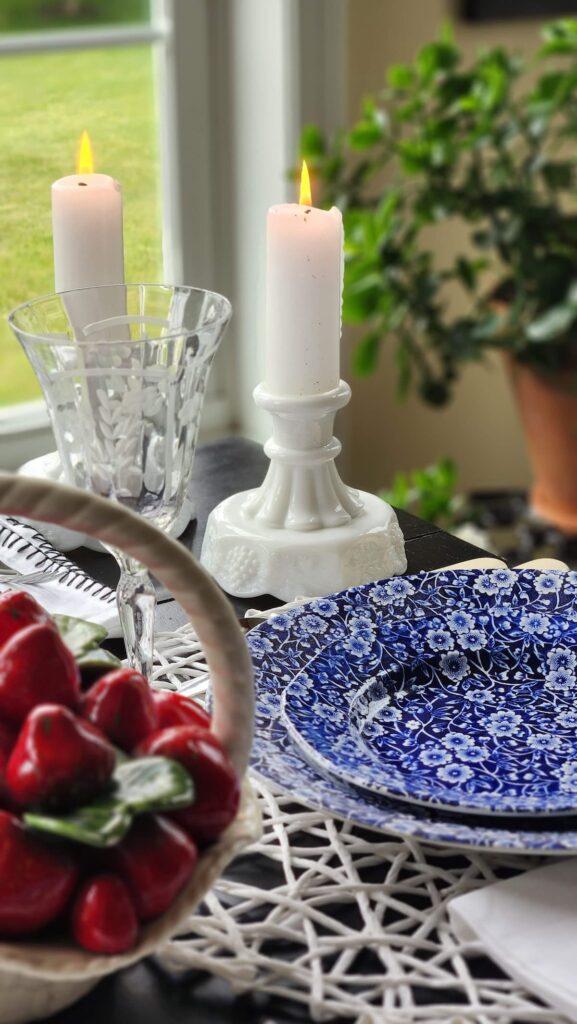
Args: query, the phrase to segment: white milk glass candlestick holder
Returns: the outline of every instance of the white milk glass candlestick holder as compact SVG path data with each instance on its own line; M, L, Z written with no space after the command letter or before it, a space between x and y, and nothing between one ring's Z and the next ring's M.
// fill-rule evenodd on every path
M208 372L232 309L225 297L201 289L138 284L108 286L64 292L29 302L12 312L8 320L29 358L44 391L66 481L123 504L168 533L180 515L189 487ZM113 549L121 570L117 594L119 612L129 663L149 677L153 654L155 591L146 569L133 559ZM123 314L110 316L111 305L117 305L120 293ZM80 310L90 310L91 321L80 320Z
M286 602L298 596L322 596L372 580L405 572L406 562L403 537L393 508L374 495L350 488L342 482L334 461L342 447L333 434L334 415L350 398L350 387L342 380L337 387L324 393L302 396L271 395L261 383L254 392L255 403L272 414L273 433L264 450L272 462L261 488L233 495L218 506L209 517L200 560L227 593L244 598L268 593Z

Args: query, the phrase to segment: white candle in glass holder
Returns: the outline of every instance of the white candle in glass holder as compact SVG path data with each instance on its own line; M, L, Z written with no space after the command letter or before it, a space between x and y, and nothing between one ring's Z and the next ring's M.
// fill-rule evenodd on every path
M87 133L83 133L78 160L78 173L61 178L52 184L52 211L55 290L59 291L110 284L124 283L122 192L120 184L108 175L93 173L92 153Z
M269 209L267 223L267 294L265 387L271 394L304 396L322 393L337 388L340 378L340 343L343 265L343 236L342 217L339 209L323 210L311 206L310 186L307 193L308 175L304 163L300 203L275 205Z

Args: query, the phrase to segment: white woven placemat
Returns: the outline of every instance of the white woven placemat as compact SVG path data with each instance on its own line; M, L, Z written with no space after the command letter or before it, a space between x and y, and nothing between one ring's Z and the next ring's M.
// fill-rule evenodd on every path
M201 911L190 918L183 936L175 939L160 953L164 963L171 968L203 970L227 979L236 991L261 991L305 1004L313 1021L352 1019L358 1024L460 1024L468 1021L477 1024L566 1024L566 1018L545 1007L488 961L477 944L459 942L450 926L445 906L450 898L537 864L536 858L468 853L424 846L416 842L357 829L326 814L305 808L259 781L253 780L264 817L264 836L249 850L250 863L243 858L210 892ZM157 639L158 658L154 678L155 684L183 690L201 700L207 685L206 664L193 632L187 625L175 634L161 634ZM259 857L267 861L266 872L268 889L259 886Z

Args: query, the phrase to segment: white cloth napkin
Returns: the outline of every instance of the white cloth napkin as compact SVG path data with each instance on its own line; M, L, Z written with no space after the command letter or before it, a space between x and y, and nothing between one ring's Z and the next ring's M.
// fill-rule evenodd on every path
M42 570L47 573L58 572L60 578L35 584L21 583L16 579L14 585L31 593L48 612L69 615L103 625L111 636L121 636L114 591L92 579L62 554L54 549L50 543L33 528L12 517L0 517L0 560L3 564L24 574ZM0 592L10 588L0 584Z
M478 941L482 944L484 952L508 974L549 1005L567 1016L569 1020L577 1022L577 859L558 861L456 898L449 903L449 917L457 935L463 941Z

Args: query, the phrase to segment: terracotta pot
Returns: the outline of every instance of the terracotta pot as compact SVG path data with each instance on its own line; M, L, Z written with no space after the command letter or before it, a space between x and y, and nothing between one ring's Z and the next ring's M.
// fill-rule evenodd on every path
M540 372L508 358L508 367L526 438L533 475L533 483L530 495L532 509L543 519L568 534L577 535L577 370L573 368L564 371Z

